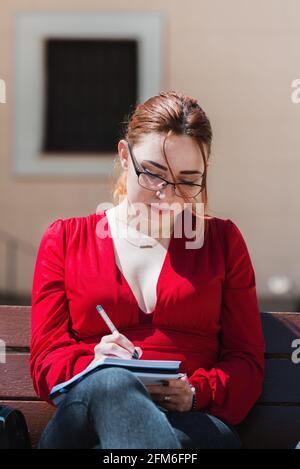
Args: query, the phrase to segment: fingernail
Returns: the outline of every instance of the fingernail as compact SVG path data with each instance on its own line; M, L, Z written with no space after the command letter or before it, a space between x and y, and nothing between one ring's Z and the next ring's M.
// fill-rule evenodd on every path
M138 359L139 357L138 351L135 349L133 353L131 358L133 358Z

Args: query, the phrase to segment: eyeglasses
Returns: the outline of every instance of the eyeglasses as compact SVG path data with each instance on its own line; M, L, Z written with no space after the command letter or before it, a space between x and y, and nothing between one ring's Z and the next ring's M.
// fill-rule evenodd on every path
M132 148L127 140L129 151L134 167L136 173L138 178L138 182L140 186L148 190L155 191L160 190L164 188L169 184L173 187L175 194L180 197L195 198L204 188L206 184L200 184L179 182L177 183L170 182L160 176L156 175L152 173L148 170L141 171L137 161L133 154ZM179 192L178 186L182 187L181 188L182 192L183 193Z

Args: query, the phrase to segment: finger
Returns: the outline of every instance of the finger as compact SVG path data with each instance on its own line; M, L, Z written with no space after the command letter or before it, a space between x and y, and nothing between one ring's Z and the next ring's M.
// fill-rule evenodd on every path
M167 381L165 381L163 385L166 386L174 388L182 388L186 387L186 380L182 379L171 379Z
M178 399L172 398L172 400L168 401L166 401L160 398L156 398L155 400L153 399L154 402L161 407L162 407L170 411L175 411L177 410L179 405L180 405L180 400Z
M178 389L166 389L165 387L159 386L146 386L147 389L150 394L159 395L177 395L178 393Z
M141 348L137 346L137 347L134 348L138 351L139 357L140 358L142 356L143 352Z
M103 344L101 349L102 353L112 355L121 358L126 359L130 359L132 356L131 352L130 352L124 348L113 342L108 342L110 343Z
M115 333L104 336L102 339L103 342L106 343L114 342L118 344L122 347L130 352L131 352L131 357L135 348L133 343L127 339L124 335L119 333L118 331L114 331L114 332Z
M131 354L133 354L135 347L133 343L125 336L117 331L114 331L114 334L113 334L117 343L123 347L131 351Z

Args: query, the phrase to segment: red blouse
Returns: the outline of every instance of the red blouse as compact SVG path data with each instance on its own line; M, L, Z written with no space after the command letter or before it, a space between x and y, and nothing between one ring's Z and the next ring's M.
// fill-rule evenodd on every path
M99 238L96 231L100 218L111 234L104 209L98 213L79 218L59 219L50 224L41 238L36 260L32 289L32 331L30 361L30 371L36 393L42 399L52 404L48 397L51 388L56 384L71 378L75 374L81 372L93 359L95 345L110 331L95 309L96 305L101 303L118 329L136 345L144 349L141 359L182 360L180 371L187 373L190 382L195 386L197 395L197 410L204 409L211 414L225 419L228 423L237 424L243 420L262 392L264 373L264 342L256 293L255 274L243 236L235 224L229 219L212 218L207 220L208 224L203 246L197 249L185 249L186 238L178 238L172 235L157 285L157 303L151 314L145 314L139 307L136 299L124 276L116 264L112 237Z

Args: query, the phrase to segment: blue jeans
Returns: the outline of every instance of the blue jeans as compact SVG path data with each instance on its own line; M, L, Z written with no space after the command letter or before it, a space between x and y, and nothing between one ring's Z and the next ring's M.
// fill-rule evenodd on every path
M162 448L171 449L190 448L194 449L209 448L240 448L241 444L239 437L235 429L220 419L205 412L163 412L154 402L145 386L132 372L122 368L114 367L108 367L89 375L70 389L43 431L36 448L104 448L123 449L127 448L158 449Z

